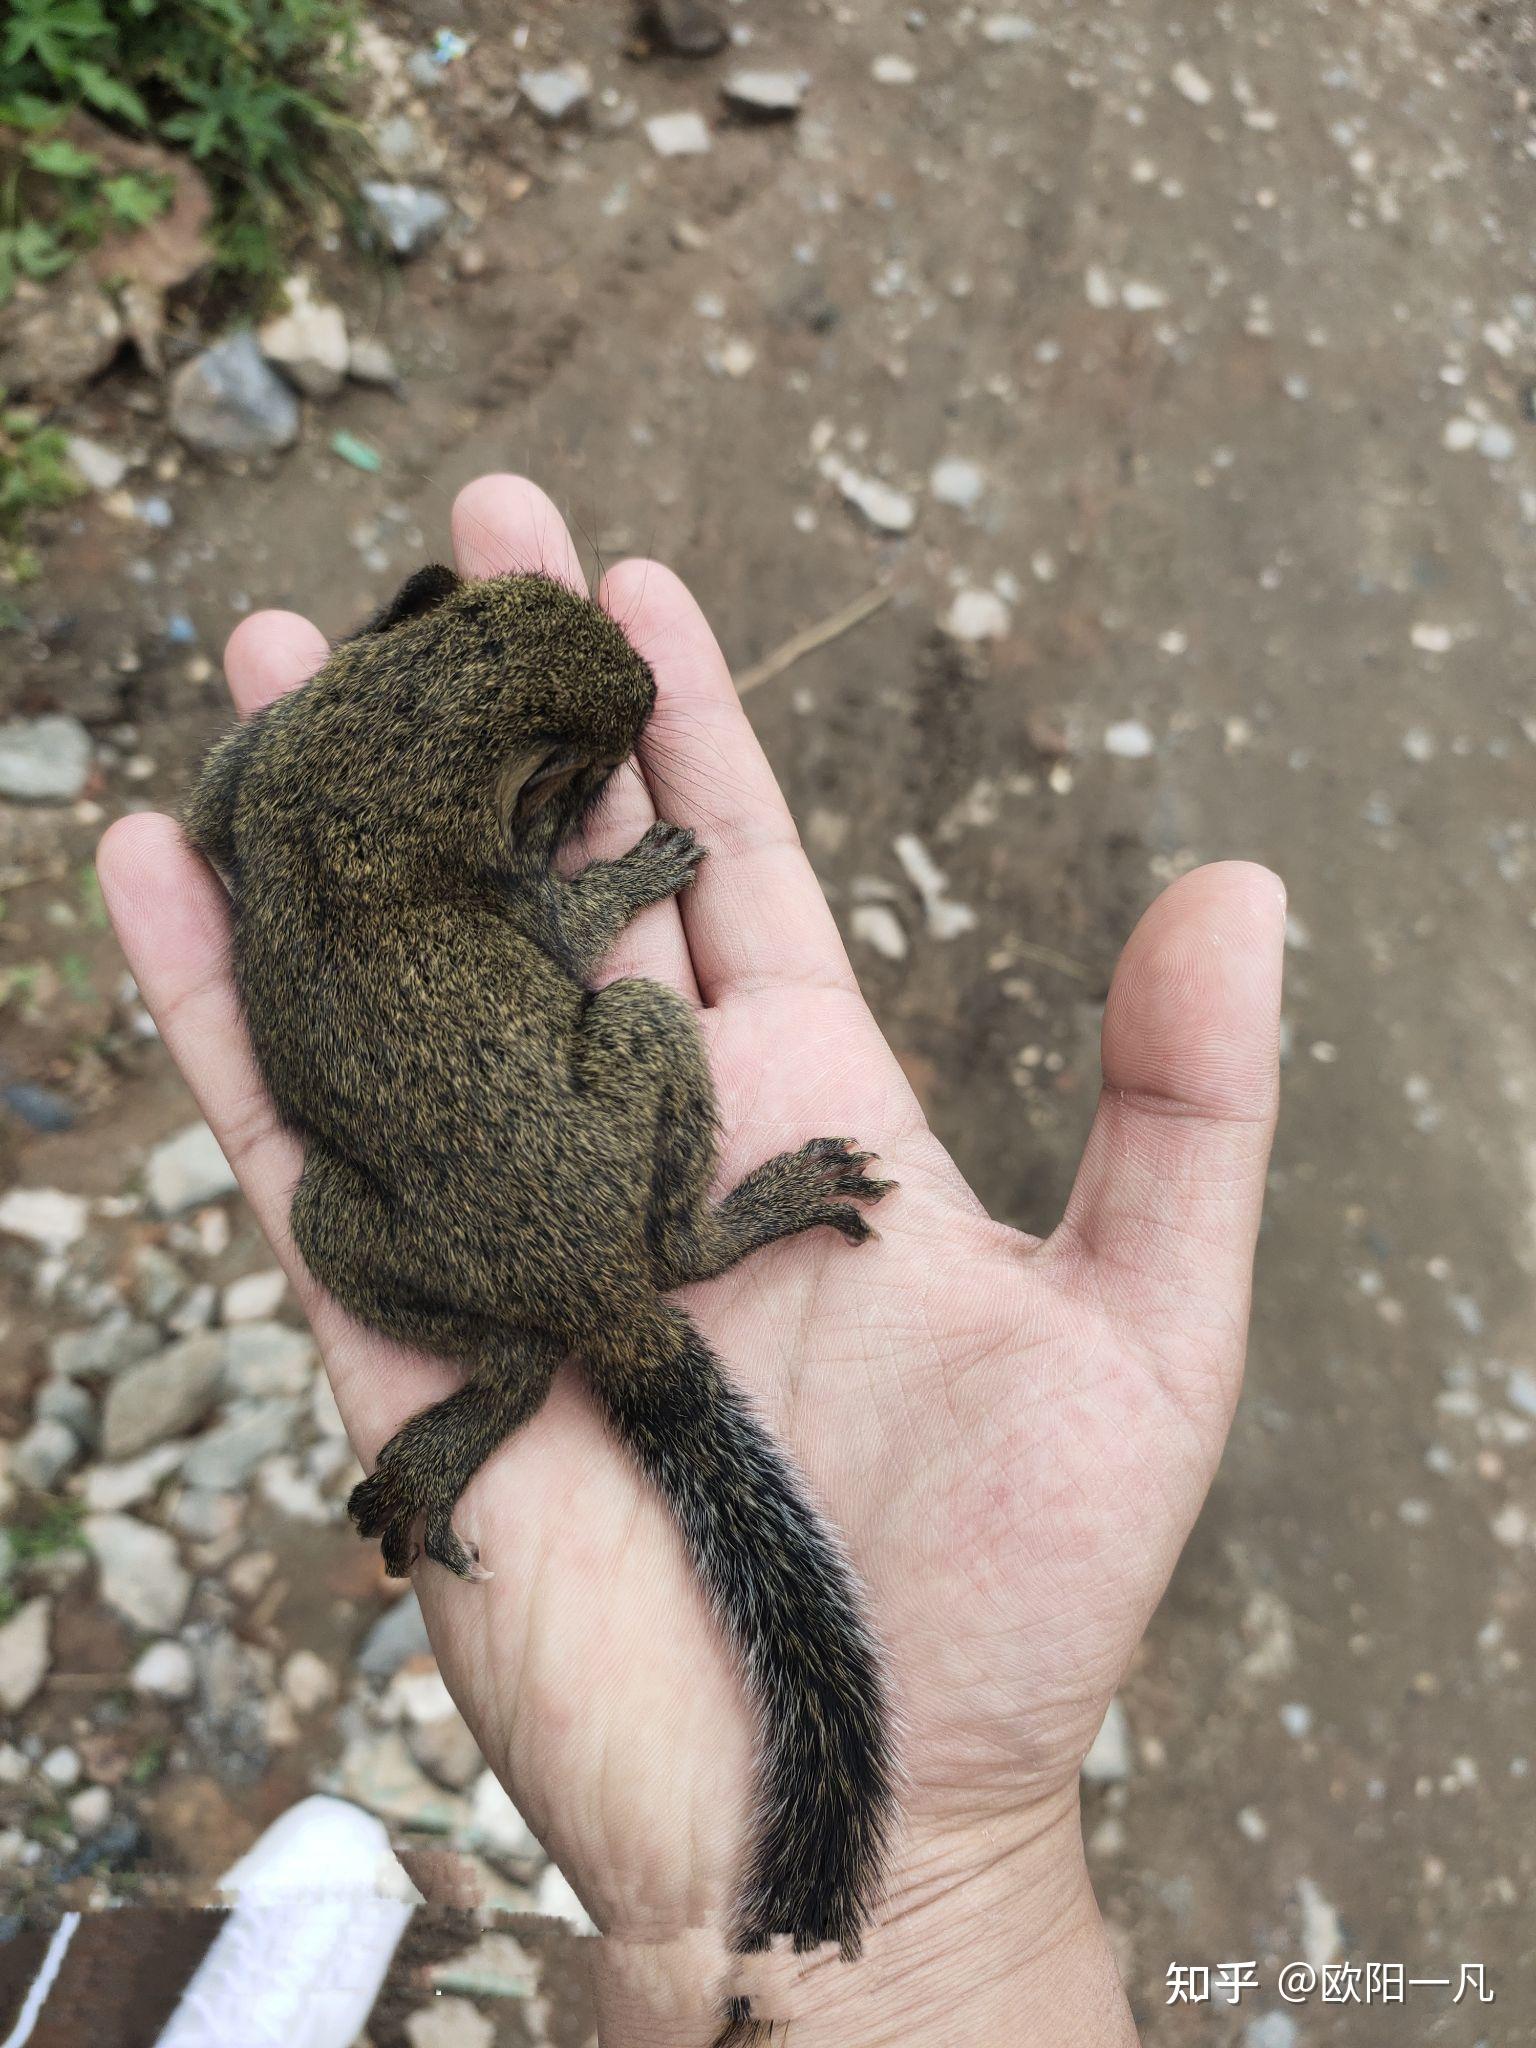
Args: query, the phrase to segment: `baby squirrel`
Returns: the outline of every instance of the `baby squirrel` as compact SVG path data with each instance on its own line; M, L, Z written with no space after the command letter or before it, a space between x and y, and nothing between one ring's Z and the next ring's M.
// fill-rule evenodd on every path
M601 959L637 910L686 888L705 852L689 830L659 822L627 853L562 880L553 863L635 748L656 700L653 673L607 612L544 575L471 581L429 566L329 660L314 680L249 719L210 754L186 813L189 838L227 878L233 902L235 972L257 1059L281 1116L307 1148L291 1214L295 1242L315 1277L365 1323L466 1365L462 1387L403 1426L349 1502L362 1534L380 1536L389 1573L409 1573L418 1529L427 1555L466 1579L480 1568L451 1525L454 1502L483 1460L538 1409L563 1358L574 1353L613 1432L667 1499L763 1713L760 1819L731 1940L745 1954L788 1934L797 1952L835 1941L851 1959L875 1897L894 1793L884 1685L850 1571L786 1461L669 1291L722 1272L763 1245L826 1224L857 1245L873 1234L856 1206L887 1192L846 1139L823 1138L765 1162L715 1204L717 1107L701 1039L685 1000L639 977L591 988ZM722 2041L751 2016L737 2001Z

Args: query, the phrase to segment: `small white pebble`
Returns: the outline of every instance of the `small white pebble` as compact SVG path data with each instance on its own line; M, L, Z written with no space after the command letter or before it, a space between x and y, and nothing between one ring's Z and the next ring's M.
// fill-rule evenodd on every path
M1131 760L1148 758L1155 750L1154 737L1146 725L1136 719L1116 722L1107 729L1104 738L1104 751L1117 758Z
M948 457L939 462L931 472L930 485L934 496L942 503L961 509L972 509L980 498L984 485L984 474L976 463L960 457Z
M877 56L871 64L871 75L876 82L884 85L903 86L914 83L918 75L917 66L910 60L897 54L888 53Z
M1187 60L1182 60L1173 67L1170 75L1171 81L1180 94L1194 105L1203 106L1210 103L1214 95L1214 87L1209 79Z
M1422 621L1412 625L1410 636L1412 645L1423 652L1444 653L1452 648L1454 637L1450 629L1442 624Z
M852 912L850 923L853 934L886 959L896 962L904 959L908 952L907 936L895 912L887 905L880 903L860 903Z
M1005 638L1011 626L1011 612L1005 601L994 592L969 587L958 591L940 622L943 630L954 639L967 645Z

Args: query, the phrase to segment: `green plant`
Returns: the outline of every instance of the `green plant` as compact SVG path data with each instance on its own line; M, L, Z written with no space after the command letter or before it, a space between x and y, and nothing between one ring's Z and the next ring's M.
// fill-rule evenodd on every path
M85 1543L80 1527L84 1512L82 1504L72 1500L47 1500L27 1520L16 1519L7 1527L16 1566L22 1566L45 1558L66 1549L84 1549Z
M7 407L0 389L0 580L15 584L29 580L37 571L36 559L24 541L25 523L32 512L58 507L79 492L81 484L68 462L66 437L62 430L47 425L33 408Z
M131 229L153 220L171 199L170 179L115 167L63 128L79 112L137 139L189 154L212 190L218 258L224 267L267 277L278 270L291 226L327 191L338 192L353 129L344 112L343 89L360 0L10 0L0 44L0 130L10 130L9 162L0 196L0 299L13 289L16 276L47 277L115 227Z

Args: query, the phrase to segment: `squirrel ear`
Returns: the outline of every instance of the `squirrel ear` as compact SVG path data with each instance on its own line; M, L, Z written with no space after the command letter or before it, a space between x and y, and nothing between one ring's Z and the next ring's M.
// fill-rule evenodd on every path
M433 564L419 570L409 577L392 600L383 607L352 637L357 638L386 633L396 627L424 616L441 606L460 586L460 579L453 570L443 565Z

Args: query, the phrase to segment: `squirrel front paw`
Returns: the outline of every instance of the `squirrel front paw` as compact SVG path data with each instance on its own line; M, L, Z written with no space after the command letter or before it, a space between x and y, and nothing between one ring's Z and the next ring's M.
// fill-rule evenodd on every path
M661 901L690 885L707 852L690 828L657 821L625 857L625 865L643 885L647 902Z

